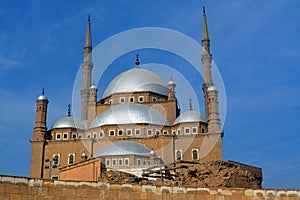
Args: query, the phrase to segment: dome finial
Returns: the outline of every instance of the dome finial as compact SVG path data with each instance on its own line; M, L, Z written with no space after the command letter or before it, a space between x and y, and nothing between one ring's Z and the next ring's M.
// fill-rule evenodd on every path
M189 98L189 109L192 110L193 110L192 105L192 100L193 99Z
M139 54L136 54L136 63L135 61L136 67L139 67L140 62L139 61Z
M203 6L203 14L205 14L205 6Z
M88 22L90 22L90 14L88 14Z
M42 90L42 94L43 96L45 92L44 91L44 87Z
M71 116L71 106L72 105L68 104L68 116Z

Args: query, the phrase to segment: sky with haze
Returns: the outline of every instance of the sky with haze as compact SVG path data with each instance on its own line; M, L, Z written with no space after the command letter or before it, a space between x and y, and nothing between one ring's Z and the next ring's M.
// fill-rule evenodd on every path
M245 163L263 168L263 188L274 188L300 189L300 35L300 1L292 0L265 1L255 0L238 0L168 1L133 0L115 1L104 0L98 1L83 1L75 0L57 1L1 0L0 5L0 105L0 174L23 176L29 176L31 146L29 142L32 135L35 118L35 101L44 87L49 100L48 125L49 129L56 120L67 114L67 105L72 102L73 85L83 58L83 48L88 14L91 14L92 40L94 47L110 37L127 30L144 27L158 27L170 29L183 33L201 44L202 28L202 6L206 7L212 57L223 79L226 92L226 118L224 126L223 149L223 159ZM142 49L121 55L107 68L98 84L98 100L102 95L106 86L116 75L134 66L136 52L140 54L141 63L151 70L147 63L158 63L153 69L169 65L180 73L196 92L193 104L200 101L196 109L203 113L202 79L186 60L169 52L156 49ZM189 95L179 85L181 79L177 76L178 99L183 112L188 110ZM170 81L170 74L161 72L161 78L166 82ZM106 55L95 55L100 59ZM173 43L180 48L181 44Z

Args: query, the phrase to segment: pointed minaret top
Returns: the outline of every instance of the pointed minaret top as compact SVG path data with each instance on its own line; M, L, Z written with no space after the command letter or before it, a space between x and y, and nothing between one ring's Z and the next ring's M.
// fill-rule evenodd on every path
M203 29L202 42L202 46L204 41L209 41L207 42L211 41L209 39L208 31L207 22L205 8L203 5Z
M68 104L68 116L71 116L71 106L72 105Z
M135 61L136 67L139 67L140 62L139 61L139 54L136 54L136 63Z
M192 105L192 99L190 97L189 102L189 110L193 110Z
M88 23L86 31L86 37L85 44L84 48L87 48L92 49L92 45L91 30L90 15L88 15Z

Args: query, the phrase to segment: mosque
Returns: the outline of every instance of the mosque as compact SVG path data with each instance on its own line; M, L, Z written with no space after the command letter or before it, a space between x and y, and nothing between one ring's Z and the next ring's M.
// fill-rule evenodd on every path
M210 42L205 11L203 11L203 26L202 45L203 51L201 57L204 73L204 81L202 88L204 96L205 115L193 110L191 106L189 111L181 113L178 104L176 93L176 83L172 80L166 84L160 76L140 66L138 54L134 66L130 69L119 74L108 84L101 98L97 97L98 87L91 84L92 70L94 66L92 60L92 44L90 19L88 19L84 49L84 56L82 64L83 74L83 82L81 92L81 119L77 119L72 116L69 108L68 115L58 119L48 130L47 125L47 108L49 101L43 91L36 101L36 119L32 139L30 140L32 147L30 177L35 178L47 178L65 180L90 180L95 181L103 168L110 170L120 170L139 175L141 170L151 167L174 162L181 160L187 161L202 162L214 160L222 160L222 141L223 133L218 108L218 91L213 82L211 66L212 58L210 51ZM201 151L205 147L208 151Z

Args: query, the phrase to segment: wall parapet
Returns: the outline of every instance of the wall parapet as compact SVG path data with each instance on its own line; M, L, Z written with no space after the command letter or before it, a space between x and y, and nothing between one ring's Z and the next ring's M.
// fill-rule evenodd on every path
M131 199L135 200L140 199L169 199L169 200L186 198L191 199L211 199L207 197L219 197L222 199L228 199L228 197L234 197L235 200L277 199L300 200L300 190L267 189L256 189L234 188L221 189L205 188L196 188L176 187L160 186L131 184L112 184L101 182L71 181L67 181L39 179L34 179L27 177L23 177L0 175L0 199L33 199L37 198L42 199L56 199L61 197L65 197L82 199L86 198L93 199Z

